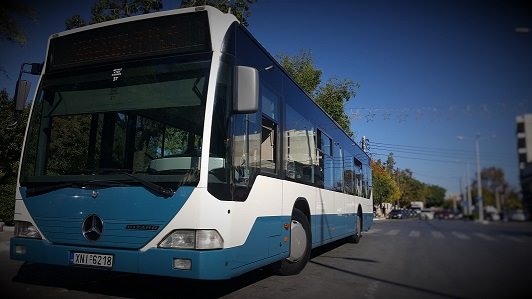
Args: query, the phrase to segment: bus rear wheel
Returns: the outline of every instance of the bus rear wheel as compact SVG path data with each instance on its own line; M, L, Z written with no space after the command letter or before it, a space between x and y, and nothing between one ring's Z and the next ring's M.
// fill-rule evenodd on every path
M362 216L360 212L356 214L356 225L355 234L352 236L351 236L349 241L352 243L358 244L359 243L362 236Z
M278 268L276 272L281 275L294 275L300 273L304 268L310 258L311 250L311 241L310 224L305 214L298 209L294 209L291 216L290 237L290 251L288 257L278 263Z

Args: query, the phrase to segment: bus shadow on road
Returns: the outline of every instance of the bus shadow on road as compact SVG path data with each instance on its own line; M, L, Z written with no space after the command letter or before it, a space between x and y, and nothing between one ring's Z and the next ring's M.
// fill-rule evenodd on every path
M206 281L147 275L113 272L94 269L74 268L32 263L24 263L14 278L13 282L66 289L70 291L76 291L111 296L130 298L219 298L240 289L271 276L271 272L264 270L256 270L230 280L212 281Z
M208 281L149 275L125 273L86 268L77 268L33 263L23 263L13 281L26 284L59 288L68 290L108 296L115 296L129 298L219 298L275 275L267 267L249 272L230 280ZM311 259L321 256L327 257L326 253L345 244L347 240L339 240L312 250ZM363 262L377 262L372 260L365 260L359 259Z
M440 296L446 298L463 298L458 296L448 293L441 292L425 288L407 284L377 277L361 273L350 271L315 261L310 261L314 264L326 268L333 270L342 272L362 278L378 282L383 283L394 286L408 289L416 291L425 294L425 296L431 295L436 296Z

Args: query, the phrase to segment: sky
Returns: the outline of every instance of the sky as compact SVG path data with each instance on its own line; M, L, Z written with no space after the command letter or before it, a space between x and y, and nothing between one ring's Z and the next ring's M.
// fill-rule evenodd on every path
M532 7L524 1L437 1L351 0L315 1L291 0L258 0L251 8L248 29L273 57L282 54L294 55L310 49L315 66L322 71L322 83L334 78L352 80L360 85L355 96L346 103L345 111L351 118L351 128L358 142L363 136L369 139L369 149L373 158L386 161L388 154L392 152L398 168L411 170L415 178L427 184L437 185L446 189L448 196L459 193L466 183L472 182L476 172L476 143L478 139L480 168L495 167L502 169L511 187L520 191L516 131L516 116L532 112ZM24 47L0 40L0 66L6 71L0 74L0 88L13 94L21 62L43 62L49 35L64 30L64 20L76 13L88 18L93 1L52 1L20 0L34 6L36 10L36 20L19 19L28 39ZM163 10L178 8L180 0L165 0Z

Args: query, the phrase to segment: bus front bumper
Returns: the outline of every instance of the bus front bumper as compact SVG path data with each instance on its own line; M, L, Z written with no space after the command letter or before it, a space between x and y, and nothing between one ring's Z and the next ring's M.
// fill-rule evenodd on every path
M15 260L65 266L70 267L81 267L73 262L72 257L74 253L86 253L96 255L112 256L112 265L105 267L90 267L113 271L196 279L216 280L228 279L246 271L246 269L236 269L231 267L232 249L227 249L203 251L154 248L144 251L107 248L94 248L52 244L46 240L12 237L10 244L10 258ZM190 265L190 269L183 270L175 267L181 267Z

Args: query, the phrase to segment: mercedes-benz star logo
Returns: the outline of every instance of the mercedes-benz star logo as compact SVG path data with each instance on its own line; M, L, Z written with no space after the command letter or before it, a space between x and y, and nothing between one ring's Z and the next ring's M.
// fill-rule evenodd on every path
M82 229L83 235L87 240L91 241L95 241L99 239L102 234L103 230L103 221L98 216L93 214L87 217L84 222L83 225Z

